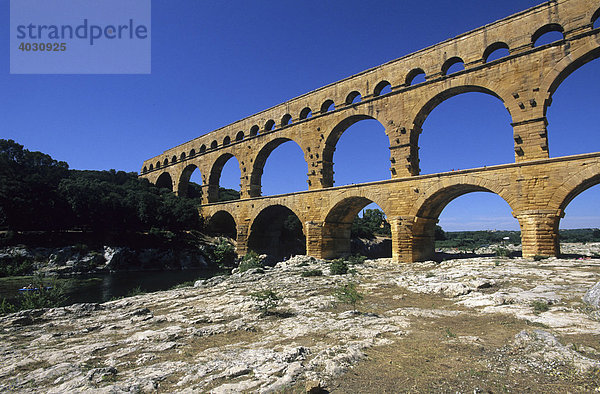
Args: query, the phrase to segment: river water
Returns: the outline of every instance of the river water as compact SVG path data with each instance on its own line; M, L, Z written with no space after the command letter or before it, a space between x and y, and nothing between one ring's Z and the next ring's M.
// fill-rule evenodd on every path
M95 302L99 303L140 292L150 292L169 289L178 285L192 282L198 279L207 278L224 273L221 271L204 269L200 270L166 271L120 272L80 275L66 278L50 279L43 279L46 285L60 286L68 298L67 304L87 302ZM33 277L9 277L0 279L0 302L4 298L10 301L19 297L19 289L33 282Z

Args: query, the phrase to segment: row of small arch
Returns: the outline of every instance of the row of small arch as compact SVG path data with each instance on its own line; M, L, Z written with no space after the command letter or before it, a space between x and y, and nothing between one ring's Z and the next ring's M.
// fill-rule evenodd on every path
M187 156L184 151L178 156L174 155L143 168L142 173L150 171L196 156L197 153L204 154L209 148L204 143L197 152L192 148ZM505 42L495 42L484 49L483 58L484 63L502 58L509 55L511 49ZM552 23L539 28L532 36L532 45L536 45L543 36L555 32L561 33L564 40L564 29L560 24ZM464 62L462 58L455 56L446 60L441 68L441 73L445 76L464 70ZM415 85L425 82L426 78L425 70L418 68L413 68L406 76L403 87ZM382 80L375 87L373 91L373 97L381 96L392 92L392 84L387 80ZM356 104L362 101L362 96L359 91L353 90L346 97L344 105ZM319 113L323 114L336 109L334 101L329 99L321 104ZM313 114L311 108L307 106L300 111L298 119L303 120L311 118ZM281 119L280 126L282 128L291 124L293 119L287 112ZM265 123L263 131L273 131L276 127L276 122L271 118ZM249 137L257 136L261 130L257 124L250 128ZM242 141L246 136L244 131L239 131L235 137L235 141ZM227 146L232 142L230 136L225 136L222 142L222 146ZM216 149L220 145L216 139L210 143L210 149ZM600 18L600 9L598 9L592 19L592 24Z

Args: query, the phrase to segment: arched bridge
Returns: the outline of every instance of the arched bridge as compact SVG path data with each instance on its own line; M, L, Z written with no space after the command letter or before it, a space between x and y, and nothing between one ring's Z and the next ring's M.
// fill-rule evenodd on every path
M295 213L303 225L307 254L327 258L349 253L351 220L366 205L374 201L384 210L392 229L394 260L413 261L429 258L433 253L433 233L440 213L449 202L461 195L476 191L496 193L509 204L521 226L524 256L558 254L558 224L568 203L581 192L600 182L600 153L554 158L549 158L546 111L557 88L566 77L586 63L600 57L600 0L554 0L308 93L182 144L144 162L141 176L184 195L192 172L198 169L202 175L202 216L228 225L237 239L238 253L244 253L253 237L276 238L275 227L267 225L290 213ZM482 92L499 99L510 113L514 145L514 163L431 175L419 175L419 137L423 123L432 110L446 99L467 92ZM334 188L333 156L337 141L348 127L363 119L375 119L382 124L389 139L391 179L382 181ZM275 148L287 141L295 141L302 150L309 170L307 176L308 190L291 194L261 197L261 177L266 160ZM221 170L230 157L236 157L240 165L241 200L217 203ZM540 38L549 33L560 34L556 41L539 46Z

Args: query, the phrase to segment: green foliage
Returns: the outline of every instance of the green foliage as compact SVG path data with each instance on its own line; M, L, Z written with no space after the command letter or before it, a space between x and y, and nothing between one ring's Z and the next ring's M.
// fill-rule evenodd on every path
M234 246L229 242L226 238L220 237L218 241L217 245L214 250L213 253L215 257L215 262L221 266L230 265L235 259L236 255Z
M498 257L511 257L511 252L509 249L502 247L497 247L495 250L495 255Z
M499 231L484 230L480 231L443 232L445 239L441 240L436 239L436 248L457 248L461 249L472 250L492 244L501 244L505 242L517 245L521 243L519 231ZM505 236L509 238L509 241L504 240Z
M365 296L357 290L355 283L351 282L334 289L333 294L339 302L351 305L352 309L356 312L356 304L361 301Z
M21 310L35 309L56 307L64 305L67 299L63 288L56 281L45 281L40 277L35 277L33 282L29 285L33 290L20 292L18 297L13 304L4 299L0 305L0 314L12 313Z
M352 224L351 231L351 236L354 238L363 238L372 239L376 235L391 236L391 228L389 224L385 219L385 215L381 210L375 209L367 209L363 211L363 218L356 216Z
M534 313L538 314L542 312L545 312L549 310L549 306L547 302L543 301L536 300L536 301L531 302L530 306L532 306L534 310Z
M0 263L0 277L19 276L29 275L33 274L35 268L33 260L32 262L28 257L20 256L4 257Z
M434 234L434 238L437 242L438 240L441 241L446 240L446 234L440 225L436 225Z
M128 291L126 295L126 297L131 297L144 294L148 293L146 291L142 289L140 285L139 285L134 288Z
M69 230L76 229L102 233L111 232L147 231L153 227L173 231L179 231L197 228L200 224L196 200L178 197L169 191L150 184L146 179L138 178L136 173L128 173L121 171L87 171L69 170L66 163L57 161L45 154L38 152L31 152L13 141L0 139L0 228L19 231L28 230Z
M322 270L318 269L312 269L314 270L309 270L302 272L301 276L303 277L307 277L322 276L323 274Z
M331 274L336 275L342 275L347 273L348 271L348 266L346 262L342 259L336 259L331 262L330 266L330 270Z
M228 201L240 199L240 192L232 189L230 189L219 187L218 201Z
M252 251L249 251L242 259L238 267L240 272L244 272L250 269L255 268L263 268L263 265L259 257L256 252Z
M347 258L347 261L348 263L353 265L358 264L363 264L367 257L362 255L356 254L357 255L352 255Z
M281 302L282 298L273 291L269 289L258 291L250 294L250 295L257 305L258 308L263 316L269 315L274 313L273 310Z

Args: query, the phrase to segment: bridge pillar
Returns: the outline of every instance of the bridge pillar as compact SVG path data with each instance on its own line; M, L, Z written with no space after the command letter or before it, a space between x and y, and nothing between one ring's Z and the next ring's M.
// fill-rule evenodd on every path
M512 123L513 129L514 146L515 152L515 161L519 162L538 159L544 159L549 157L548 141L547 134L547 120L545 116L530 118Z
M437 219L417 217L413 216L398 216L394 217L387 217L391 227L392 241L392 260L400 262L411 262L428 260L433 258L435 254L435 226L438 221Z
M414 175L418 175L420 171L419 167L418 150L419 150L417 140L412 141L409 133L405 127L396 127L392 130L386 130L386 134L390 137L390 147L391 177L392 179L406 177ZM418 134L420 134L420 128L412 130Z
M559 245L558 228L561 215L554 210L528 210L514 213L512 214L518 219L521 230L522 252L523 257L533 257L537 255L544 256L557 256L559 253Z
M323 254L322 252L323 246L322 227L322 223L311 221L305 222L306 248L306 255L318 258L323 258Z
M245 255L248 251L248 243L249 225L246 221L241 223L238 223L236 228L237 232L236 241L236 252L240 257Z

